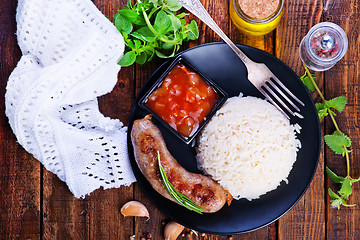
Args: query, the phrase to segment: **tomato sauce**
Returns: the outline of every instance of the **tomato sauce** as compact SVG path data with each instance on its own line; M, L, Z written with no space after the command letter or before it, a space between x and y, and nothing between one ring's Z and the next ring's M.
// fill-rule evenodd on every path
M189 137L194 133L209 114L219 99L219 95L214 90L201 76L183 64L178 63L165 78L161 85L156 89L152 93L147 99L146 104L151 109L184 137Z

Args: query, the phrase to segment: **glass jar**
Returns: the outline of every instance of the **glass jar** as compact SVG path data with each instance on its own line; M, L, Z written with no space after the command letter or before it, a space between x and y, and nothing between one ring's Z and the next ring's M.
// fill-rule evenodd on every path
M264 18L255 18L248 15L241 9L239 4L239 0L230 0L230 16L235 26L242 32L248 35L257 36L261 36L269 33L275 29L278 25L281 19L283 12L284 0L279 0L279 3L275 11L266 17Z
M327 70L331 68L343 57L347 50L348 44L348 40L346 35L342 28L335 24L330 22L322 22L312 27L308 33L302 40L300 44L299 50L299 54L301 59L308 68L315 71L323 71Z

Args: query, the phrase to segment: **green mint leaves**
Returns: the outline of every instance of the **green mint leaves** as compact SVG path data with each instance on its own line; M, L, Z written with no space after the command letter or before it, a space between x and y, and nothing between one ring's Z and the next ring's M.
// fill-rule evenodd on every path
M312 92L316 91L315 90L314 84L312 83L311 78L307 75L306 71L305 74L301 77L300 78L306 87ZM311 75L315 82L316 82L315 74L311 74Z
M356 206L356 204L347 204L346 200L348 200L350 195L352 194L352 184L356 182L360 181L360 178L356 179L351 179L353 178L349 177L344 178L337 175L327 167L326 166L326 171L333 182L342 184L340 190L336 193L329 188L328 191L330 198L332 198L331 202L331 206L334 208L340 209L340 205L341 206L349 207Z
M349 147L351 146L351 141L349 137L343 133L334 132L332 135L325 135L324 138L325 142L330 148L333 151L337 154L344 156L345 156L345 150L344 146L348 148Z
M114 16L114 22L116 27L119 31L123 35L126 47L124 56L120 60L118 64L122 66L129 66L134 63L143 64L147 61L151 61L155 55L161 58L166 58L173 57L184 41L194 40L199 37L199 31L196 22L193 20L187 25L185 19L186 13L177 14L176 12L183 7L177 0L137 0L136 4L132 5L131 1L129 0L124 9L117 12Z
M347 201L352 193L352 184L356 182L360 181L360 177L356 179L350 178L350 163L349 154L351 151L347 148L351 148L351 139L344 133L340 129L334 117L336 115L335 111L341 113L344 109L347 102L347 97L343 96L336 97L330 100L326 100L316 84L316 78L314 74L310 73L308 69L304 63L305 74L300 78L304 84L309 90L313 92L316 90L322 100L322 102L315 104L319 119L325 118L326 116L330 116L336 130L333 134L325 135L324 138L326 145L335 153L341 155L346 158L347 172L346 178L339 176L332 171L326 166L326 171L329 177L333 182L341 185L340 190L336 193L331 189L329 187L328 192L329 196L332 200L330 201L333 208L340 209L340 206L351 207L357 204L348 204Z
M326 117L329 113L330 112L335 116L336 116L335 112L332 110L334 109L338 111L338 112L342 112L347 102L347 98L344 96L341 96L337 97L327 101L324 102L326 103L316 103L315 106L318 112L318 115L320 119Z

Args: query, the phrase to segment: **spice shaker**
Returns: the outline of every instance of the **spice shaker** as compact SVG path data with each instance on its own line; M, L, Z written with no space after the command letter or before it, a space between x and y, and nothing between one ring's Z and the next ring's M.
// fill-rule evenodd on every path
M348 44L348 40L346 35L342 28L335 24L330 22L323 22L316 25L312 27L308 33L302 40L300 44L299 50L300 58L309 69L316 71L323 71L327 70L331 68L343 57L347 50Z

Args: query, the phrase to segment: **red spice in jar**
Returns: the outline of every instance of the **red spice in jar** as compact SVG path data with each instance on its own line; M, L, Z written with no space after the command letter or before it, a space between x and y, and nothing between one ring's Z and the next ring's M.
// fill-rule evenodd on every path
M338 44L335 42L334 46L330 49L325 49L323 48L321 43L323 36L327 34L327 32L321 32L323 33L318 33L312 38L311 43L311 48L314 53L319 57L327 59L331 58L337 55L339 48Z
M182 64L177 64L165 78L161 85L156 90L151 93L145 104L180 134L185 137L190 137L198 128L211 111L216 104L220 97L215 91L201 76Z
M268 17L274 13L276 11L279 6L280 0L238 0L239 6L244 13L250 17L256 19L263 19Z

